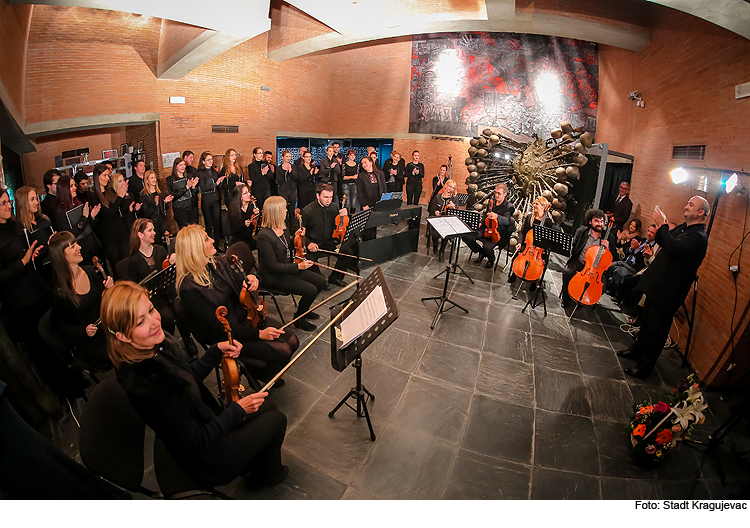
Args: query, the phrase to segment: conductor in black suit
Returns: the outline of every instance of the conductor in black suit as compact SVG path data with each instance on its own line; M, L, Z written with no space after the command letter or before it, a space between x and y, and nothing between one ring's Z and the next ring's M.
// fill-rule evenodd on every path
M620 183L618 194L612 196L607 203L605 211L608 218L614 217L614 224L611 230L615 233L625 225L631 214L632 208L632 202L629 197L630 187L629 183L624 181Z
M656 241L661 247L654 260L644 273L638 287L647 297L639 319L642 323L635 342L629 349L618 352L619 357L638 359L637 367L625 368L625 373L633 377L646 378L655 365L667 339L673 318L686 296L706 253L707 247L707 235L704 222L710 211L710 204L701 196L693 196L687 204L684 213L685 222L669 230L667 219L663 212L657 208L654 213L654 222L658 228L656 234Z

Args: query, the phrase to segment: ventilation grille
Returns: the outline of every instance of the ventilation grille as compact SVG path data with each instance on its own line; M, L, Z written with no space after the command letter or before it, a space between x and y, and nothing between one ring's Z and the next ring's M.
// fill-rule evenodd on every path
M682 146L673 146L672 159L675 160L704 160L706 145L686 145Z
M238 133L240 128L236 125L212 125L212 133Z

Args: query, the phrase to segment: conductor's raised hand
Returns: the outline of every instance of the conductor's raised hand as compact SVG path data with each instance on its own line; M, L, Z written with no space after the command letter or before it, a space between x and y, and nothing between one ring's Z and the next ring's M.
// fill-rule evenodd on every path
M278 329L273 327L268 327L259 331L259 335L260 339L271 341L277 338L284 334L284 331Z
M242 348L242 344L238 341L234 340L232 345L227 341L217 343L218 348L220 349L225 356L233 359L237 358L240 354Z
M244 397L236 402L242 407L246 414L250 414L256 412L260 407L263 403L269 392L263 392L261 393L254 393Z

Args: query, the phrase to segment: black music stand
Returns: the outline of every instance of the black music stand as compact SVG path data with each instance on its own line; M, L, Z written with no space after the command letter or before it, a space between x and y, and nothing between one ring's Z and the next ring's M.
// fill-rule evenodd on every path
M434 217L426 219L430 227L435 230L441 238L449 239L453 242L457 237L460 241L460 235L471 233L471 228L459 217L447 215L442 217ZM436 278L443 273L445 273L444 287L441 295L437 296L422 298L420 301L433 300L438 304L438 309L434 317L430 328L434 329L442 313L456 307L468 314L467 310L455 302L448 298L447 293L448 284L451 272L455 273L456 267L473 282L458 264L449 262L444 271L433 277ZM450 303L452 306L445 308L445 303ZM456 251L456 263L458 259L458 251Z
M450 208L446 208L444 213L448 215L458 216L472 231L476 231L479 227L481 216L479 212L475 211ZM451 239L450 243L449 262L452 272L456 273L457 268L474 285L473 280L458 263L461 237ZM434 278L438 278L443 272L439 272ZM455 252L455 260L454 257L454 250Z
M360 305L373 291L378 286L382 287L387 313L370 328L359 337L342 349L338 348L343 344L336 332L343 319L339 320L338 324L331 327L331 366L341 373L349 364L353 362L356 373L356 384L328 415L332 419L338 409L345 405L356 412L359 417L365 416L368 425L371 441L376 439L367 407L367 399L375 400L374 395L368 391L362 383L362 362L361 355L368 346L393 323L399 315L399 311L379 266L361 282L350 299L353 303L349 308L349 314ZM331 319L338 315L346 301L331 307ZM356 409L348 403L349 398L354 398L356 402Z
M173 264L162 270L153 272L142 281L141 285L148 290L150 297L161 295L167 300L172 300L176 295L175 282L176 284L176 265Z
M549 228L541 224L533 225L533 232L534 246L539 247L546 250L544 257L544 267L537 288L528 300L522 311L524 314L526 309L530 304L532 309L536 308L540 303L537 302L540 292L542 297L541 305L543 305L545 317L547 315L546 302L546 293L544 287L544 281L549 262L549 252L554 252L565 255L570 255L572 240L572 236L564 233L562 231ZM513 298L516 299L522 285L523 281Z
M464 206L466 206L467 203L469 198L469 194L463 193L457 193L456 197L457 199L457 204L459 207Z
M351 241L354 242L359 241L360 236L366 225L373 210L369 209L367 210L361 211L350 216L350 220L347 226L347 229L341 243L341 247L342 247Z

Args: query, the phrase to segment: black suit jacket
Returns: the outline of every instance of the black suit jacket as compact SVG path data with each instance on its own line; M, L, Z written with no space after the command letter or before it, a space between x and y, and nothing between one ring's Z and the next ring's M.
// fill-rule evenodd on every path
M707 246L707 236L704 224L696 224L688 226L684 223L670 231L666 224L662 225L657 232L656 241L661 248L652 262L645 271L639 284L639 289L646 294L649 301L657 304L667 310L676 311L683 302L696 276L698 270L706 254Z
M618 203L615 202L620 195L616 193L608 202L606 208L606 212L612 213L614 218L614 225L611 231L615 232L619 229L621 230L629 218L631 214L633 204L628 195L627 195Z

